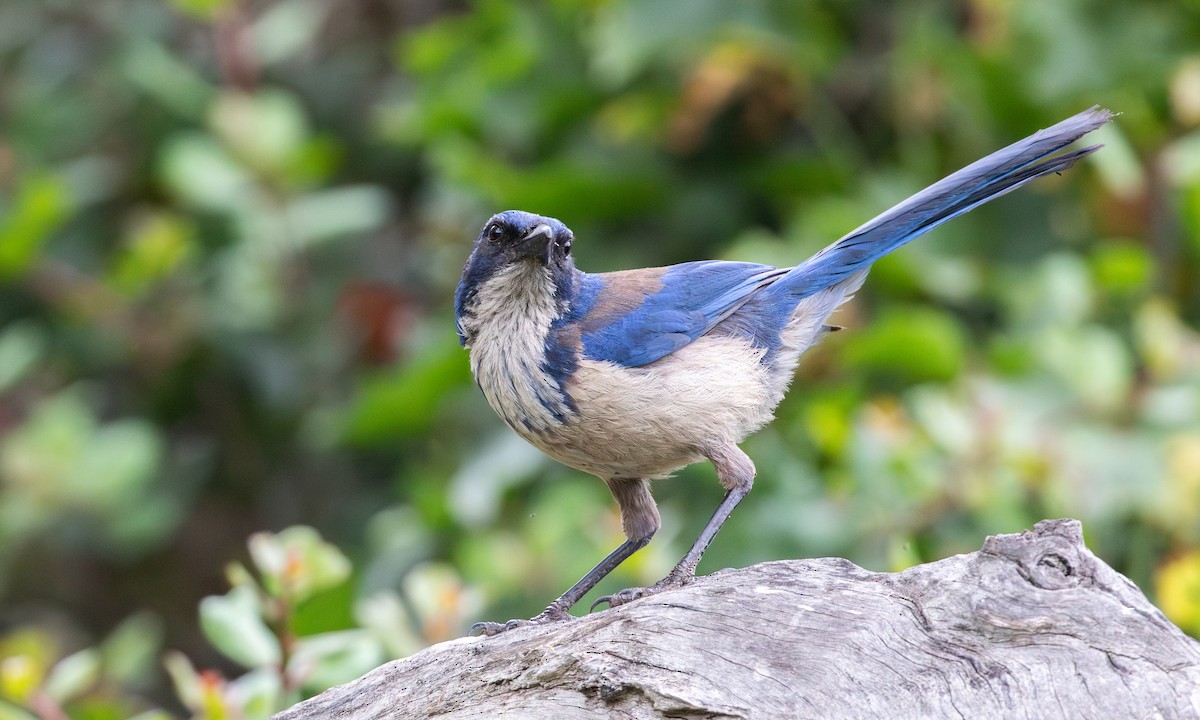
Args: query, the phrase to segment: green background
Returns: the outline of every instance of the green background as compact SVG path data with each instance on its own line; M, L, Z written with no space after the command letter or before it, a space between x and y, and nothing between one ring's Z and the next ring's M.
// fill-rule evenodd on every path
M1097 103L1122 114L1093 137L1107 147L1060 177L1050 177L954 221L878 264L857 298L834 318L846 328L807 355L776 422L743 444L760 476L701 564L701 572L781 558L837 555L882 572L977 549L987 534L1019 531L1046 517L1078 517L1094 552L1138 583L1181 627L1200 635L1200 2L1002 0L870 2L556 0L552 2L152 0L11 0L0 5L0 718L48 717L45 702L73 717L257 716L400 654L461 634L472 621L533 615L621 540L619 517L602 483L546 459L503 427L474 385L453 329L452 291L479 226L494 212L515 207L555 216L575 230L577 264L591 272L719 257L791 266L907 195L987 153ZM722 494L711 467L697 464L656 485L664 530L598 589L602 593L659 579L688 547ZM251 533L309 525L341 553L298 530L245 545ZM310 650L312 668L287 673Z

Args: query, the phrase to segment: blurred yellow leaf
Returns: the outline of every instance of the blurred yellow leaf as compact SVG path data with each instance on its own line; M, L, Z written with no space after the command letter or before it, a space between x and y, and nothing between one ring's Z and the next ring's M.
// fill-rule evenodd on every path
M1167 496L1166 515L1175 527L1185 532L1200 527L1200 432L1177 433L1167 440L1165 447L1167 466ZM1193 535L1192 540L1200 539Z
M173 0L173 5L185 13L203 19L211 19L221 10L225 7L230 4L230 0Z
M1155 575L1155 586L1161 609L1170 620L1187 632L1194 635L1200 635L1200 550L1195 550L1161 565Z
M174 272L191 255L194 231L192 224L177 214L166 212L154 212L137 215L129 232L124 249L119 255L111 274L113 284L126 293L135 294Z
M46 669L39 661L28 655L18 655L4 658L0 663L0 695L21 704L36 690L43 680Z
M832 456L838 456L843 452L852 432L852 412L854 408L851 398L828 394L817 397L807 404L803 415L805 429L812 440L823 452Z
M1118 295L1132 295L1142 291L1150 285L1156 273L1155 260L1148 251L1138 244L1128 241L1111 241L1097 246L1090 259L1093 278L1097 285L1110 293Z

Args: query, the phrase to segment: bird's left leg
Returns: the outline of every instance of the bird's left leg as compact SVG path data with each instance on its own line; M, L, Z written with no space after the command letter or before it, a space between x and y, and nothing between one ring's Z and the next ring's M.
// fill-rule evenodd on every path
M648 543L660 527L660 517L649 489L649 481L644 479L615 478L605 481L620 508L623 531L627 539L562 595L551 603L542 613L528 620L516 619L504 623L488 622L476 622L470 629L470 634L494 635L518 627L564 621L571 617L567 611L607 575L625 560Z
M752 460L731 441L710 446L703 452L713 464L720 482L726 490L725 496L691 548L666 577L649 587L629 588L615 594L599 598L592 606L593 611L598 605L606 603L612 608L636 599L683 586L692 580L702 556L734 509L752 488L756 470Z

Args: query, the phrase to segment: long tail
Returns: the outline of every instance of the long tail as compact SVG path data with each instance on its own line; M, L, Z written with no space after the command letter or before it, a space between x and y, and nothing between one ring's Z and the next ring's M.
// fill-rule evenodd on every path
M1107 122L1114 115L1109 111L1096 106L983 158L923 190L871 220L788 272L766 291L799 299L828 287L867 267L876 260L945 222L1043 175L1067 169L1076 161L1102 147L1094 145L1036 162L1054 153Z

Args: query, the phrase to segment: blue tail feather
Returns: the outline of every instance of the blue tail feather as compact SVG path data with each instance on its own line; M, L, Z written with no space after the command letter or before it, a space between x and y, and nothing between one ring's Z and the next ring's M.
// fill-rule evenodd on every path
M1043 160L1111 119L1111 111L1094 107L981 159L936 183L881 214L794 268L766 291L799 300L834 284L867 267L875 261L941 224L986 202L1009 192L1040 176L1062 171L1101 146L1094 145Z

